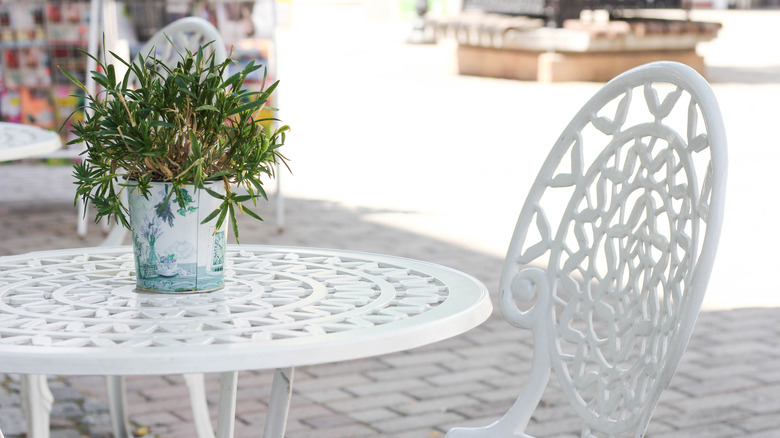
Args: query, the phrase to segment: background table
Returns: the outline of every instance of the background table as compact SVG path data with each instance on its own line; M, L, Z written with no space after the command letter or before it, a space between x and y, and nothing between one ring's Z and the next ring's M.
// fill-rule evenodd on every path
M223 372L218 436L232 436L237 370L276 369L266 427L266 436L282 436L288 410L294 367L361 358L414 348L461 334L487 319L492 310L486 287L471 276L442 266L414 260L375 254L319 249L244 245L228 247L225 289L205 294L152 294L136 292L131 247L95 248L40 252L0 258L0 371L39 375L101 375L174 374ZM46 392L35 386L28 391Z
M57 133L34 126L15 123L0 122L0 161L9 161L33 157L50 153L60 149L62 145L61 139Z

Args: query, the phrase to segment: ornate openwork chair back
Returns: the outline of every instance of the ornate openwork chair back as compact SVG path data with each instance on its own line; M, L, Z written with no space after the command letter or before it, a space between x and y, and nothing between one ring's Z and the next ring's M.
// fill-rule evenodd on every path
M185 17L171 23L153 35L150 39L141 49L139 53L145 57L152 53L168 67L175 67L180 58L177 49L181 51L188 50L194 53L202 46L213 41L208 50L215 52L215 60L222 63L227 57L227 53L223 39L218 30L207 20L197 17ZM175 48L169 43L167 37L173 42Z
M500 291L501 309L510 324L533 331L534 355L530 379L519 399L501 420L485 428L451 430L447 437L497 437L526 436L526 428L553 371L566 397L582 421L582 437L643 436L659 396L669 383L689 340L712 269L722 223L727 165L726 137L718 105L709 84L690 67L672 62L656 62L630 70L605 85L577 114L559 138L541 169L521 212L503 268Z

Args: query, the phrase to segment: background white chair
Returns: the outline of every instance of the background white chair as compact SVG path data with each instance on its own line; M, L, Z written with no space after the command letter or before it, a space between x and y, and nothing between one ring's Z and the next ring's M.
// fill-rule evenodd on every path
M215 59L218 63L227 59L227 51L219 31L207 20L197 17L185 17L170 23L151 37L144 45L139 52L141 56L145 57L154 52L155 57L169 67L174 68L180 58L178 51L188 50L194 53L200 47L208 43L213 42L208 48L215 53ZM173 45L169 43L168 38L172 41Z
M610 81L583 107L560 136L541 169L520 214L502 272L499 303L506 319L513 325L533 331L534 353L530 378L520 397L502 419L486 427L473 429L455 428L446 437L526 437L526 427L546 388L552 369L567 399L581 421L583 437L643 436L662 391L668 386L691 336L713 265L723 218L727 162L726 138L718 104L709 85L696 71L681 64L660 61L633 69Z
M166 35L173 41L177 49L195 51L201 46L212 41L216 42L209 47L215 52L217 61L227 59L227 53L218 30L206 20L195 17L186 17L170 24L152 36L146 44L141 48L140 52L144 57L154 50L157 58L163 60L166 66L174 67L179 58L177 51L166 39ZM102 22L104 42L108 49L106 53L117 50L118 43L116 17L116 6L113 1L97 0L92 0L92 14L103 19L90 22L88 52L93 53L98 53L98 29ZM81 236L86 235L88 219L86 213L86 203L79 199L78 204L78 216L77 233ZM122 245L124 235L122 227L115 225L104 242L104 245ZM94 60L89 59L87 66L87 88L92 95L95 91L95 83L90 74L97 68ZM126 67L121 63L113 62L119 73L123 74ZM126 50L121 50L119 54L127 59L128 53L120 53Z
M179 57L176 52L170 45L164 35L168 35L179 50L188 49L194 52L199 46L212 41L222 41L222 37L217 29L212 26L208 31L202 25L202 19L194 17L188 17L176 21L155 34L139 51L144 57L157 47L157 58L166 60L166 65L170 67L174 66ZM276 217L278 231L283 231L285 226L284 203L281 182L281 166L276 164L276 204L277 208ZM227 56L225 45L221 43L214 47L218 60L224 60ZM266 66L272 78L276 78L276 57L275 53L276 47L274 46L273 54L274 58L270 65ZM275 21L275 2L273 2L272 17ZM274 44L276 39L272 37ZM272 28L276 28L274 23Z

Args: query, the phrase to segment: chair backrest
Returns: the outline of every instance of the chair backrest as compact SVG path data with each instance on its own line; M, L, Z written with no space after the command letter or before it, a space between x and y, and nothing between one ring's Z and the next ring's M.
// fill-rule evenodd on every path
M224 61L227 57L225 45L219 31L207 20L197 17L186 17L173 22L154 34L138 53L144 57L153 52L167 67L174 67L180 59L177 50L181 51L188 50L194 53L200 47L213 41L208 50L214 50L216 62ZM174 46L169 43L168 38L173 42Z
M508 413L496 423L482 429L453 429L447 437L522 436L553 371L565 396L582 422L582 437L639 436L643 434L662 391L667 387L689 340L710 277L722 223L727 165L726 137L718 105L709 84L690 67L672 62L657 62L635 68L608 82L577 114L554 145L522 208L501 274L500 303L503 314L512 325L533 330L534 356L529 383Z

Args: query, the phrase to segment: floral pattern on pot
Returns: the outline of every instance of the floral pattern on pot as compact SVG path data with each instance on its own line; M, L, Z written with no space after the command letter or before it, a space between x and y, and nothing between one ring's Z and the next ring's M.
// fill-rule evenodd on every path
M175 192L171 194L172 184L165 182L153 182L148 197L140 196L136 188L131 189L129 195L130 222L134 247L137 286L142 290L158 292L208 292L225 286L223 272L225 258L227 219L219 230L215 230L216 217L204 225L200 223L219 206L220 200L210 195L204 190L195 190L193 186L180 189L181 203ZM209 189L221 194L225 193L223 182L208 184Z

